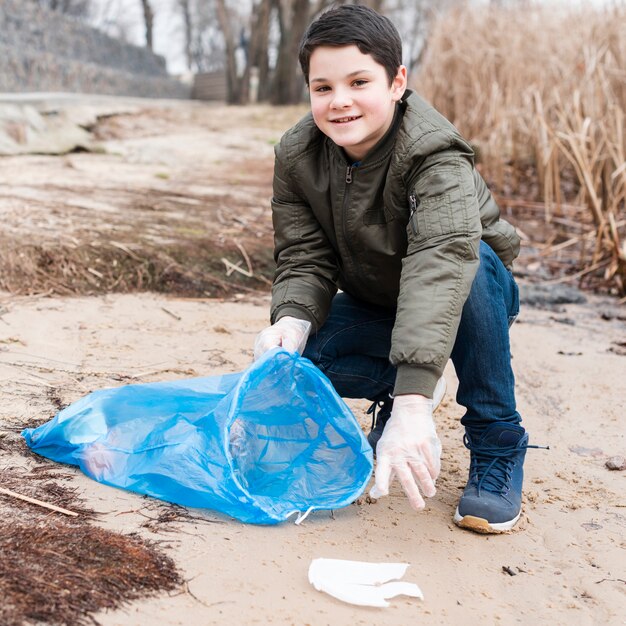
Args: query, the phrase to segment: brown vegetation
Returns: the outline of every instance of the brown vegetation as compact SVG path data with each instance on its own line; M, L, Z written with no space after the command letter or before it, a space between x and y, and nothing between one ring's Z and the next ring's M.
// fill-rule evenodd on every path
M181 581L171 560L158 552L147 542L137 537L129 537L89 525L59 521L38 525L16 522L0 521L0 588L3 599L0 614L1 623L11 626L30 622L71 625L93 623L89 615L99 610L117 608L126 601L165 589L171 590L180 585Z
M9 626L32 623L62 624L66 626L94 623L92 615L100 610L117 608L131 600L182 587L182 581L172 560L157 549L154 544L136 535L125 535L101 528L89 522L97 514L84 505L75 488L59 483L71 480L73 475L59 465L45 461L29 470L14 466L0 468L0 485L51 504L68 508L80 515L69 519L58 513L3 495L0 499L0 623Z
M486 176L503 197L503 203L523 231L525 215L542 214L543 237L537 242L539 254L548 249L556 259L562 279L586 278L592 284L623 295L626 289L626 6L603 9L533 6L506 8L490 6L482 8L460 8L440 17L433 25L424 63L416 82L419 91L467 137L475 144Z
M265 241L261 247L255 241L249 249L254 259L254 268L245 247L237 240L218 244L210 237L187 237L159 246L144 242L107 240L100 238L59 246L37 243L15 247L6 242L0 255L0 265L3 269L0 279L0 288L16 295L51 294L71 295L119 292L152 291L190 297L220 297L267 288L273 271L273 261L269 244Z

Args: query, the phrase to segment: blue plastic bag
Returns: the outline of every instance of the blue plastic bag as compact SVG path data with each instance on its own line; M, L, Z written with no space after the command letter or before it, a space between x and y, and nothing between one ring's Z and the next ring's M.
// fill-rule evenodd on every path
M58 413L52 420L35 429L25 429L22 434L34 452L56 461L78 465L84 473L100 482L183 505L216 509L245 522L267 524L279 523L294 513L320 509L335 509L348 505L363 492L373 470L372 450L350 410L336 393L329 380L308 360L278 348L267 353L242 373L167 382L132 385L93 392Z

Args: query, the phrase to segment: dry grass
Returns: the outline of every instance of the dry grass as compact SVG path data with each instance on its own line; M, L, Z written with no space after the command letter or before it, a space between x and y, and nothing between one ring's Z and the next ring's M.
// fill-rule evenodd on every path
M212 238L172 241L162 245L139 244L130 240L126 243L105 240L53 245L42 243L12 245L0 238L0 288L14 294L27 295L44 293L66 295L95 294L115 292L154 291L194 297L219 297L266 288L274 268L269 242L263 241L250 250L250 255L239 241L227 242L218 247Z
M459 128L462 134L475 144L486 175L498 190L512 189L511 195L524 196L517 191L530 169L538 179L539 200L544 202L543 217L546 226L557 222L576 225L569 231L563 228L548 244L577 255L576 267L568 266L569 279L594 275L611 291L626 294L626 5L599 10L587 8L553 8L526 4L523 8L463 7L438 17L431 32L424 64L415 82L420 93ZM518 201L512 205L518 208L525 203Z
M259 199L272 180L265 163L258 182L252 178L249 193L230 194L220 191L209 193L137 186L125 189L121 186L92 190L87 184L73 185L31 184L29 198L16 196L4 201L12 206L0 231L0 289L19 295L50 293L68 295L118 292L151 291L198 297L219 297L266 288L274 271L271 230L264 203ZM90 209L89 200L95 196L107 211Z

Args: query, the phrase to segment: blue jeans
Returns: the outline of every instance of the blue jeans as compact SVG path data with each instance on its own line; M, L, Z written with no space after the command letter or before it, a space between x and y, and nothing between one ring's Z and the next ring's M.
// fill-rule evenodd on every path
M518 289L513 277L490 247L481 240L480 247L480 265L462 312L460 324L451 357L459 380L457 402L467 409L461 423L476 435L492 422L500 421L516 424L522 420L516 409L514 389L515 381L511 365L509 327L519 312L519 300ZM382 308L360 301L345 293L338 293L333 300L328 318L322 328L308 339L304 355L319 367L331 381L340 396L348 398L366 398L373 401L387 398L394 388L396 369L389 361L392 331L395 320L395 309Z

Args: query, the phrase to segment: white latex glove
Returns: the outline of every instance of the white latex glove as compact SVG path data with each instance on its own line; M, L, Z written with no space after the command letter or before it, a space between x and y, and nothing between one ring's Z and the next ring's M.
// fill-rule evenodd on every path
M369 493L373 499L388 495L390 484L394 477L398 478L413 510L423 509L425 504L422 494L427 497L433 497L436 492L435 483L440 471L441 444L436 432L432 416L433 400L417 394L408 394L395 397L391 415L376 448L377 463L375 477L375 484Z
M297 352L301 354L306 344L311 328L311 322L290 316L284 316L275 323L261 331L256 337L254 347L254 361L267 351L275 347L281 346L291 352Z

